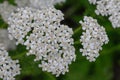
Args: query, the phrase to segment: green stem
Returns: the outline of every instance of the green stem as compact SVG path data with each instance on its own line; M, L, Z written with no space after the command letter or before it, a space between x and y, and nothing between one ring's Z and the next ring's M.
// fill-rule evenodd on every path
M74 30L74 35L79 32L81 32L79 31L83 28L79 27L78 28Z
M20 54L15 56L12 56L12 59L20 59L21 58L25 55L26 55L27 52L24 52Z
M78 41L76 41L75 40L74 45L80 44L80 43L79 39Z

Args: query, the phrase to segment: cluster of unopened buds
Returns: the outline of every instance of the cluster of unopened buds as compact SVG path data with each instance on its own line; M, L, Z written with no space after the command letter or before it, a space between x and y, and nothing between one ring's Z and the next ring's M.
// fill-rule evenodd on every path
M73 31L69 26L59 23L63 20L64 20L63 13L59 10L55 9L54 6L57 3L61 2L65 2L65 0L19 0L15 0L16 6L11 5L6 1L0 4L0 13L5 22L8 23L9 27L8 28L9 37L12 41L12 39L16 39L16 45L21 44L25 46L28 51L29 52L25 54L28 55L34 55L37 57L33 60L42 62L38 65L44 71L50 72L58 77L60 74L64 74L69 71L69 64L71 64L76 58L74 44L74 40L72 37L74 32ZM79 40L83 46L80 50L81 53L82 51L82 55L86 57L90 62L95 61L98 56L99 56L99 51L103 49L102 48L103 45L108 43L110 41L109 40L104 27L99 25L96 19L91 18L93 17L84 16L84 17L83 21L79 21L82 27L83 32ZM97 7L96 14L100 14L104 16L110 15L109 19L112 23L114 28L115 27L120 27L120 1L118 0L88 0L91 2L89 3L97 4ZM8 53L4 50L2 46L0 46L1 61L0 62L0 78L3 78L3 80L14 80L14 76L20 74L20 70L19 66L18 61L13 61L9 56L8 58ZM6 69L7 67L9 70L8 72ZM7 74L12 74L7 76L6 77Z

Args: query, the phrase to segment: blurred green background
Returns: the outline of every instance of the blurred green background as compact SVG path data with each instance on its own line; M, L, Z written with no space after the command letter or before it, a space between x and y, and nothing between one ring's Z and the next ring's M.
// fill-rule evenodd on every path
M64 75L60 75L60 76L56 78L55 76L50 73L41 71L41 69L37 67L39 62L35 62L32 60L36 57L34 56L26 56L26 51L24 46L20 45L18 45L16 50L9 51L10 54L9 54L12 58L13 59L19 59L20 61L21 69L22 67L21 74L17 76L16 75L16 80L120 80L120 30L119 28L115 29L112 26L109 20L108 21L108 17L104 17L96 15L94 11L96 8L96 6L89 4L88 0L67 0L65 3L57 5L55 5L55 7L63 12L65 16L64 15L65 20L61 21L61 24L65 24L72 28L75 32L73 36L73 37L75 41L75 45L77 58L75 62L74 62L70 65L69 72ZM84 16L91 16L96 19L97 19L99 24L105 27L107 33L110 41L109 42L108 44L103 46L103 50L101 52L100 50L100 55L96 60L95 62L91 62L87 61L85 57L83 57L79 51L79 48L82 47L79 41L81 33L82 33L81 26L79 23L79 21L83 19ZM3 20L1 16L0 19L0 28L5 28L5 30L8 26ZM11 3L15 2L12 0L11 0L7 0ZM3 0L0 0L0 2L3 2Z

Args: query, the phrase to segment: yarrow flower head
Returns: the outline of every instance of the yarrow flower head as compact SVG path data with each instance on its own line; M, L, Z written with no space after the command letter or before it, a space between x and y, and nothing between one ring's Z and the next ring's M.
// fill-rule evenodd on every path
M9 18L9 22L10 26L8 30L10 34L10 38L12 39L13 38L17 39L17 42L22 44L26 46L29 51L27 54L28 55L34 55L37 57L33 60L36 61L41 61L41 64L39 64L39 68L40 66L44 72L45 71L51 72L57 76L58 76L61 74L65 74L65 72L68 72L69 64L71 64L72 61L75 61L76 56L75 55L75 50L73 46L73 42L72 36L73 32L72 29L65 25L61 25L60 23L62 19L63 21L63 13L62 15L61 11L57 10L54 8L43 9L43 10L29 8L25 7L27 8L23 8L17 9L16 13L12 13L11 17ZM27 39L24 39L25 38Z
M17 63L20 61L16 60L12 60L8 55L8 53L4 48L2 44L0 44L0 78L2 78L4 80L15 80L15 78L14 77L19 74L20 74L20 65Z
M30 7L34 8L39 9L45 8L54 7L54 5L58 3L65 2L65 0L15 0L15 2L17 5L16 6L11 4L10 5L8 1L4 1L3 3L0 3L0 14L6 23L8 22L8 18L11 13L18 8L26 7Z
M102 50L102 46L103 44L107 44L109 40L105 31L104 27L100 26L97 22L97 20L92 18L93 17L89 17L85 16L84 18L84 22L82 21L80 21L81 26L82 24L82 29L86 32L83 32L81 37L80 40L81 44L82 42L83 48L84 49L80 49L80 52L82 52L82 55L87 57L87 58L90 62L95 61L95 60L99 55L99 51Z
M24 43L24 39L25 37L28 33L29 32L35 27L44 26L43 23L47 25L45 26L49 26L49 24L58 22L59 24L62 19L63 21L63 14L61 13L62 12L53 8L51 8L44 10L35 9L26 7L27 8L18 8L15 12L15 13L13 12L9 18L8 21L9 19L8 23L10 26L9 28L8 26L9 37L12 41L13 38L17 39L17 44L21 43L22 44Z
M14 37L17 41L17 44L21 43L22 45L24 43L24 39L28 32L32 30L30 29L35 26L33 24L35 23L31 24L33 19L34 11L34 9L29 8L23 9L25 8L19 8L21 9L18 8L15 12L14 14L14 11L8 19L9 20L8 23L10 26L11 27L8 27L9 38L12 40Z
M71 64L72 61L75 61L75 50L73 46L72 47L73 43L73 39L71 38L73 33L71 28L70 30L68 27L69 26L64 25L54 24L49 24L49 25L48 27L45 23L44 25L46 25L40 28L35 28L37 29L33 30L33 33L28 37L27 38L27 42L26 40L25 44L29 49L30 47L30 50L28 54L28 55L32 54L36 55L36 57L35 61L41 60L43 62L38 66L41 67L42 67L43 71L53 72L52 73L52 74L56 74L56 76L59 76L61 74L65 74L65 72L68 72L68 64Z
M95 10L95 13L98 15L102 14L100 15L104 16L110 16L109 19L111 22L114 28L120 27L120 0L89 0L89 2L97 5L96 7L98 8Z

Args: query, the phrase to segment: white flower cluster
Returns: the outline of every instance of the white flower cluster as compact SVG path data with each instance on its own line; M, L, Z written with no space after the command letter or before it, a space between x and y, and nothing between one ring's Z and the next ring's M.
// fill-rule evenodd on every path
M82 52L82 55L87 57L87 58L90 62L95 61L95 57L96 59L99 55L99 51L102 50L102 46L103 44L107 44L109 40L107 35L105 31L105 28L101 26L97 23L97 20L92 18L93 17L89 17L85 16L84 18L84 22L80 21L80 22L82 26L82 29L86 32L83 32L81 37L80 42L82 43L83 47L83 49L80 49L80 52Z
M13 12L11 16L9 19L9 23L10 27L8 29L10 36L11 40L13 38L17 39L17 42L25 45L29 51L27 54L28 55L34 55L36 56L35 61L41 61L41 64L39 64L39 67L42 67L42 70L45 71L51 72L57 76L58 76L61 74L66 74L64 73L69 71L68 70L69 63L70 65L73 60L74 62L76 57L75 54L75 49L73 46L73 42L72 36L73 32L72 29L65 25L61 25L59 21L63 20L63 13L62 15L61 11L57 10L54 8L43 9L43 10L29 8L25 7L27 8L23 8L17 9L17 10L14 14Z
M47 25L48 26L53 23L60 22L63 18L63 14L61 13L62 12L53 8L45 9L42 10L30 8L26 7L27 8L18 8L15 12L15 13L13 12L9 18L8 21L9 19L8 23L10 26L9 28L8 26L9 37L12 41L13 38L17 39L17 44L21 43L22 44L24 43L24 39L25 37L28 33L29 32L33 29L31 28L42 26L44 26L43 23ZM47 21L48 23L45 22Z
M3 3L0 3L0 14L6 23L8 22L8 18L9 16L15 9L23 7L30 7L34 8L39 9L45 8L54 7L54 5L61 2L65 2L65 0L15 0L15 4L16 2L17 6L15 6L11 4L8 3L8 1L4 1Z
M19 74L20 74L20 65L17 63L20 61L16 60L12 60L8 55L8 52L4 49L3 45L0 44L0 78L2 78L4 80L15 80L15 78L14 77Z
M101 15L100 14L103 16L110 16L109 19L111 22L114 28L120 27L120 0L89 0L89 2L97 5L97 9L95 11L97 15Z
M11 13L17 8L15 6L11 5L6 1L2 2L4 3L0 3L0 14L6 23L8 20L8 18L10 14Z
M75 61L75 50L73 46L72 47L73 43L73 39L71 37L73 33L71 28L70 30L68 27L69 26L54 24L49 24L49 26L47 26L47 25L43 23L44 26L40 28L35 28L37 29L33 30L33 33L28 37L27 38L27 42L26 40L25 44L30 50L28 54L28 55L32 54L36 56L35 62L36 61L40 60L43 62L38 66L43 68L41 69L44 71L52 72L52 74L56 74L56 76L59 76L61 74L65 74L65 72L68 72L68 64L71 64L72 61Z
M30 32L32 27L34 27L34 23L32 24L31 24L34 19L33 17L35 12L34 9L28 8L26 6L25 10L24 8L19 8L21 9L18 8L15 12L14 11L8 19L8 25L9 23L8 31L10 40L13 40L14 37L17 41L17 44L21 43L22 45L24 43L24 39L25 37L28 33L29 32Z

